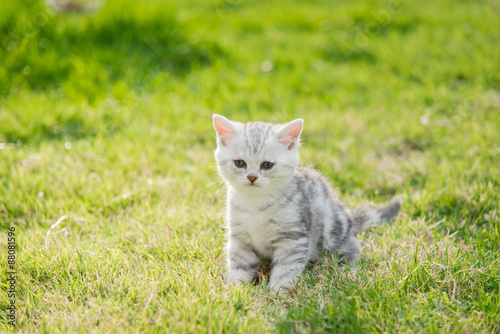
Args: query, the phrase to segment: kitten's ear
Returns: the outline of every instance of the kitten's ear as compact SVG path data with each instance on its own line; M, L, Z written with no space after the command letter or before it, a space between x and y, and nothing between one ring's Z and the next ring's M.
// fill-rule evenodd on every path
M213 122L216 133L219 140L222 145L227 146L227 142L232 139L233 139L237 131L237 130L233 122L226 118L217 114L213 114Z
M297 147L299 141L299 137L302 131L303 127L303 119L299 118L286 124L283 129L279 131L278 135L278 139L279 143L286 145L290 151L293 147Z

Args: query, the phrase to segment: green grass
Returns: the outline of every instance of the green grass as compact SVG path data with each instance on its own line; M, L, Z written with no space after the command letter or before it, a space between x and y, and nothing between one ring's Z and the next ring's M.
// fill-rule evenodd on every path
M500 333L500 228L498 208L500 201L500 30L496 28L500 9L496 1L292 1L105 1L94 13L54 12L40 0L4 1L0 15L0 259L2 265L0 327L8 331L7 316L7 230L14 225L17 245L17 329L22 333L253 332L357 332ZM351 207L366 201L384 202L399 194L405 200L398 221L362 232L363 258L356 268L338 267L329 256L312 265L289 295L277 296L264 286L238 287L224 285L224 194L212 155L216 145L210 115L215 112L239 121L287 122L295 117L305 118L301 162L318 167L338 188L343 198ZM69 216L47 234L51 225L64 215Z

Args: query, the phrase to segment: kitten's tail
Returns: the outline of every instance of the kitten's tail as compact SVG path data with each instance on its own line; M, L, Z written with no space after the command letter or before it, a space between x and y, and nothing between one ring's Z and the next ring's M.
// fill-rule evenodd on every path
M393 199L390 203L385 205L371 206L363 206L359 207L352 212L352 216L354 220L354 223L358 231L366 229L372 225L377 224L383 222L387 222L393 219L398 213L400 209L401 205L401 201L398 199Z

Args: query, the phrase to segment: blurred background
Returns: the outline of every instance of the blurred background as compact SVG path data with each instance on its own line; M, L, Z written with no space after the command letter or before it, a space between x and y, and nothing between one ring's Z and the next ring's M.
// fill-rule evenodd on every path
M412 215L471 214L478 218L486 210L479 194L498 185L500 59L499 4L495 1L316 1L136 1L130 0L84 1L4 1L0 13L0 138L2 159L4 218L28 224L27 212L34 211L42 219L52 218L58 212L78 210L69 199L78 194L85 203L106 203L134 188L135 179L168 180L181 198L192 203L194 190L217 179L211 155L214 148L211 114L216 112L238 121L286 122L296 117L305 118L303 161L322 169L340 188L353 196L386 199L404 192L412 199ZM161 188L159 192L171 199L172 189ZM429 205L436 200L445 204L437 209ZM207 188L205 195L210 194L219 190ZM101 210L89 204L92 212Z

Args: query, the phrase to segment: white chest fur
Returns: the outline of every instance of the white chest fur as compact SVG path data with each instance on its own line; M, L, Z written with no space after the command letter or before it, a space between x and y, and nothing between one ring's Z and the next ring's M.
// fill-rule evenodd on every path
M229 212L229 229L230 233L238 235L254 247L259 254L264 257L271 257L273 249L272 248L271 242L277 233L275 223L271 222L272 218L269 214L256 212Z
M257 200L242 199L235 196L230 198L230 202L228 206L229 230L230 233L237 236L253 246L260 256L271 258L274 250L272 242L284 232L291 232L298 228L290 226L296 224L290 224L298 219L298 214L295 202L302 197L298 196L287 205L278 208L269 205L275 200L261 198Z

